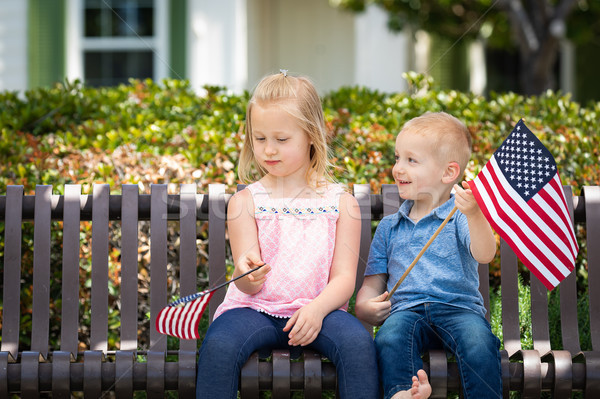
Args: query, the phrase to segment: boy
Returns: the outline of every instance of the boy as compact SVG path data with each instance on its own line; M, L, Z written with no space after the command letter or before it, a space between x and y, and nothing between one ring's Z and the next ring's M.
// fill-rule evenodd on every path
M493 334L485 316L483 300L478 290L478 263L489 263L496 254L496 242L492 231L466 182L460 187L457 183L462 176L471 154L471 138L468 129L456 118L445 112L424 114L407 122L397 137L395 148L396 162L392 172L401 197L405 200L397 213L386 217L379 224L372 243L364 282L357 296L356 313L359 318L373 325L381 325L375 340L385 398L417 397L424 398L431 394L431 387L422 366L421 356L425 350L442 347L456 356L465 398L484 398L501 397L502 389L499 348L500 342ZM387 291L391 289L455 205L458 209L394 294L390 301L386 301Z

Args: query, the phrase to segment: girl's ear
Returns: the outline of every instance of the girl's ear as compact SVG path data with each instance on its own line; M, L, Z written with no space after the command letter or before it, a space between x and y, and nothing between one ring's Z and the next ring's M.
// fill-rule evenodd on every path
M460 171L460 167L458 163L456 162L451 162L449 163L448 163L444 171L444 173L442 177L442 181L445 183L455 183L459 178Z

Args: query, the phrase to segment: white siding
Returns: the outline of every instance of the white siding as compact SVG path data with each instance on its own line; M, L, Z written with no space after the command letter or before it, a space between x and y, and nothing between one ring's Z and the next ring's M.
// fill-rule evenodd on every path
M193 89L199 90L205 85L214 85L225 86L234 91L241 91L247 87L247 22L246 0L188 0L188 11L189 19L187 71Z
M356 66L355 83L359 85L386 92L394 92L406 90L407 86L406 81L402 78L402 74L407 71L414 70L413 62L414 56L410 50L410 37L408 33L393 33L387 27L387 14L377 6L370 6L365 12L357 17L355 37L356 55L354 62Z
M27 89L27 12L28 0L0 0L0 90L10 90L23 91Z
M248 4L248 56L250 85L254 86L262 76L277 71L281 68L288 69L290 73L306 75L311 78L322 93L346 85L355 84L355 18L353 14L329 7L328 0L250 0Z

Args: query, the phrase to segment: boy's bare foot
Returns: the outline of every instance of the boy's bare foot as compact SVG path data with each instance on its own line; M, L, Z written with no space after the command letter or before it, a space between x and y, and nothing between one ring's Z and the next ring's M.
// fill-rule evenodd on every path
M430 397L432 390L431 386L429 383L428 378L424 370L418 370L417 376L413 376L412 381L412 386L409 390L397 392L391 399L425 399Z

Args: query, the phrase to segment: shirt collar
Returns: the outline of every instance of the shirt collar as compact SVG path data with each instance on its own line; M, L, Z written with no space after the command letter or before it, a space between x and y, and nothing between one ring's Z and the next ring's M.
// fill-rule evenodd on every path
M430 213L422 218L424 219L433 216L443 220L445 219L454 207L454 194L451 194L451 197L444 203L435 209ZM398 219L403 218L409 219L409 214L414 202L413 200L405 200L401 205L397 213ZM452 220L456 214L451 217Z

